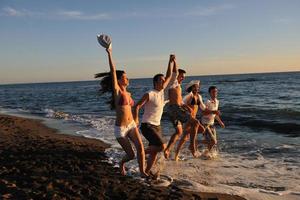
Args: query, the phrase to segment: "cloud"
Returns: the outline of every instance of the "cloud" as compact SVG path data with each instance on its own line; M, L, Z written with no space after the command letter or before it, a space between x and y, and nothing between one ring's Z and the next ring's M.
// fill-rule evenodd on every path
M223 4L225 5L221 5L206 7L199 7L190 11L187 12L183 15L190 16L210 16L218 14L226 10L230 10L234 8L235 8L235 6L230 4Z
M281 18L277 18L273 20L274 23L281 24L285 24L286 25L292 23L293 21L291 18L287 17L283 17Z
M114 19L119 20L117 19L140 18L170 18L193 17L205 17L209 16L216 15L226 10L232 9L236 6L229 4L222 4L224 5L219 5L207 7L197 7L190 10L184 10L180 11L175 14L169 13L161 10L152 10L147 12L139 11L130 11L114 13L86 13L82 11L78 10L67 10L63 9L54 11L50 11L46 12L42 11L37 12L24 9L16 9L8 6L3 8L0 13L0 16L13 17L34 17L50 19L61 20L107 20Z
M3 7L0 13L0 16L13 17L35 17L53 19L68 19L73 20L71 19L78 20L101 20L110 19L110 17L108 14L102 13L90 14L86 14L80 11L72 10L64 10L49 12L36 12L24 9L17 9L10 7Z
M119 19L126 18L172 18L193 17L206 17L214 15L217 15L225 11L230 10L236 8L236 6L231 4L221 4L223 5L219 5L204 7L194 7L191 9L183 10L175 12L177 13L172 12L168 12L164 9L154 10L152 10L148 12L140 12L142 11L134 12L120 13L115 16L117 18L121 18Z
M55 13L54 15L60 17L58 18L69 19L86 20L101 20L110 19L111 17L107 14L103 13L91 14L86 14L80 11L72 10L65 10L56 12Z
M30 16L34 15L34 13L25 9L19 10L17 10L11 7L5 7L2 9L2 13L1 11L0 15L4 16L13 17L19 17Z
M225 11L230 10L235 8L237 6L230 4L223 4L221 5L212 6L206 7L198 7L190 9L178 11L176 13L172 12L168 12L164 9L154 10L147 12L138 11L138 12L133 11L131 12L119 13L113 16L117 19L130 18L176 18L174 19L185 17L208 17L213 15L217 15Z

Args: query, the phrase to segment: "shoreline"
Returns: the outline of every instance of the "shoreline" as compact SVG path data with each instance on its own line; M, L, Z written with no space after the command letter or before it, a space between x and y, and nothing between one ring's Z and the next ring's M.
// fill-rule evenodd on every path
M172 184L167 187L160 187L150 184L145 181L132 178L128 176L122 176L119 172L118 168L114 168L111 164L107 163L107 158L104 152L109 145L99 140L76 136L67 135L59 132L42 124L41 120L31 119L0 114L0 181L0 190L1 198L6 199L39 199L43 198L58 199L64 198L69 199L79 198L80 199L111 199L115 198L122 199L195 199L200 198L204 199L213 198L221 200L240 200L245 199L235 195L203 192L195 192L181 189Z

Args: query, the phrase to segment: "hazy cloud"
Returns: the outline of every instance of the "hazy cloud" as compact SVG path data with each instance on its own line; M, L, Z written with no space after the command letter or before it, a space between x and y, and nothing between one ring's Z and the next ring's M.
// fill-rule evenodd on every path
M220 5L208 7L198 7L192 10L185 13L185 15L190 16L209 16L219 14L221 12L235 8L235 6L230 4L223 4L225 5Z
M18 10L11 7L4 7L1 12L0 15L4 16L13 17L17 17L32 16L36 14L37 14L39 13L35 13L31 11L24 9Z
M288 24L292 23L293 20L291 18L287 17L283 17L281 18L277 18L273 20L274 23L283 24Z
M72 10L65 10L56 12L55 13L54 15L60 17L64 19L70 19L87 20L101 20L110 19L111 17L107 14L103 13L91 14L86 14L80 11Z
M198 7L191 10L184 10L175 14L168 13L157 10L153 10L148 12L134 11L127 12L109 13L85 13L79 10L67 10L63 9L56 11L42 12L36 12L24 9L16 9L8 6L3 8L0 13L0 16L15 17L39 17L51 19L56 19L79 20L104 20L113 19L136 18L154 18L152 17L161 18L173 18L194 16L195 17L204 17L209 16L216 15L226 10L232 9L236 6L229 4L225 4L223 5L219 5L207 7Z
M111 17L107 14L103 13L90 14L86 14L80 11L74 10L64 10L49 12L36 12L24 9L17 9L10 7L5 7L1 9L0 16L13 17L39 17L53 19L66 19L87 20L101 20L108 19Z

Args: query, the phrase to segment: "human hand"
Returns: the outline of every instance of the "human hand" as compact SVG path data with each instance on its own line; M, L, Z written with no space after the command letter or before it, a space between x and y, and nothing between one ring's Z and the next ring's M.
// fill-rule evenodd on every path
M220 110L215 110L217 111L213 111L213 114L215 114L219 116L221 115L221 114Z
M106 51L109 55L110 54L112 53L112 49L111 48L107 48Z
M225 124L222 122L219 123L222 128L225 128Z
M169 61L172 62L174 61L175 57L175 55L174 54L170 54L170 56Z
M184 105L183 103L182 108L190 113L192 112L192 109L188 106L185 104Z
M137 116L134 120L137 126L139 124L139 120Z
M173 62L176 62L176 56L177 55L173 54Z

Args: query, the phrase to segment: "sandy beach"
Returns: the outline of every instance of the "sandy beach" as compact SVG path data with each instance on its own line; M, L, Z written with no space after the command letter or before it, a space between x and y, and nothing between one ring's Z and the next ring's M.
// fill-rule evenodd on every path
M104 151L109 146L98 140L61 134L54 130L47 127L38 120L28 119L17 117L4 115L0 115L0 193L2 199L197 199L242 200L243 198L237 196L224 194L193 192L180 189L173 184L167 187L158 187L148 182L127 177L120 174L117 168L106 162L106 157Z

